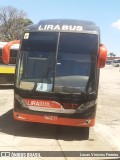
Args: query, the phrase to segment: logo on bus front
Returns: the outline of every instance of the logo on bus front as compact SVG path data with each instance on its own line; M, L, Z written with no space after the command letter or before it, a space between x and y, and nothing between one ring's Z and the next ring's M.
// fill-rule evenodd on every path
M40 25L38 28L38 30L43 31L61 31L59 30L64 31L78 31L79 32L83 30L83 26L75 25Z
M61 104L59 104L59 103L55 101L43 100L27 99L24 99L24 100L28 106L33 106L38 107L49 108L60 109L61 108Z

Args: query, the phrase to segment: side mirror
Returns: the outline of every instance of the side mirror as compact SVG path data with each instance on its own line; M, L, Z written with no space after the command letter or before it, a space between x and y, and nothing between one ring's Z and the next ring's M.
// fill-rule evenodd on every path
M2 52L2 60L5 64L9 64L10 56L10 47L14 44L20 44L20 40L14 40L16 41L11 41L9 42L3 47Z
M107 48L104 46L106 45L100 44L100 46L98 58L98 66L99 68L103 68L105 66L107 57Z

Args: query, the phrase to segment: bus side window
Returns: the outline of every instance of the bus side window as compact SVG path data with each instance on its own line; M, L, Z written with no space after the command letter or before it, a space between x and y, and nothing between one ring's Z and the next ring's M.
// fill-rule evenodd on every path
M2 50L0 48L0 63L4 63L2 61Z
M19 51L11 49L10 52L10 62L8 63L12 64L16 64L16 62L17 52Z

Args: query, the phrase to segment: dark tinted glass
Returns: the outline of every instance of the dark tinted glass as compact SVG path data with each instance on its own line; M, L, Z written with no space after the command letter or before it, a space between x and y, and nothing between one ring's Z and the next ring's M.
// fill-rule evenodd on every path
M29 37L28 39L24 39L23 41L21 50L24 51L43 51L54 52L56 51L56 47L58 35L58 33L47 33L35 32L33 33L29 33Z
M95 60L97 56L97 50L98 42L97 37L96 35L72 33L61 33L60 37L58 55L57 60L56 75L56 79L55 83L56 91L67 91L76 92L85 91L90 74L93 67L95 68ZM67 89L65 87L66 85Z
M82 54L89 54L94 50L92 49L97 49L97 45L98 41L97 35L90 34L86 34L70 33L61 33L59 45L59 52L72 53L77 54L75 53Z
M0 49L0 63L4 63L2 61L2 49Z
M81 91L85 92L86 90L87 85L91 75L92 72L92 76L94 80L95 76L95 68L97 56L98 39L97 35L86 34L76 33L60 33L59 40L58 39L58 33L49 32L49 33L38 32L30 33L27 36L27 40L26 37L23 41L21 49L21 62L20 66L22 71L19 76L20 78L24 83L29 82L36 82L38 86L42 84L47 86L53 85L54 87L54 92L65 92L80 93ZM24 88L27 85L25 84L20 85ZM92 91L93 87L92 83L91 86L90 90ZM39 91L44 91L41 89L39 88ZM58 49L57 51L57 47L58 45ZM57 56L57 61L56 59ZM22 61L23 58L23 63Z

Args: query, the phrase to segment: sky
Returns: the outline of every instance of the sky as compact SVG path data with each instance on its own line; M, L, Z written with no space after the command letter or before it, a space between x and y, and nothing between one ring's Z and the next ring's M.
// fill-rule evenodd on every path
M12 6L27 13L27 17L32 20L33 23L36 23L43 19L70 19L87 20L92 21L96 23L96 25L100 27L101 35L101 43L105 44L108 50L108 53L113 52L117 55L115 56L120 56L120 0L0 0L0 7L8 6Z

